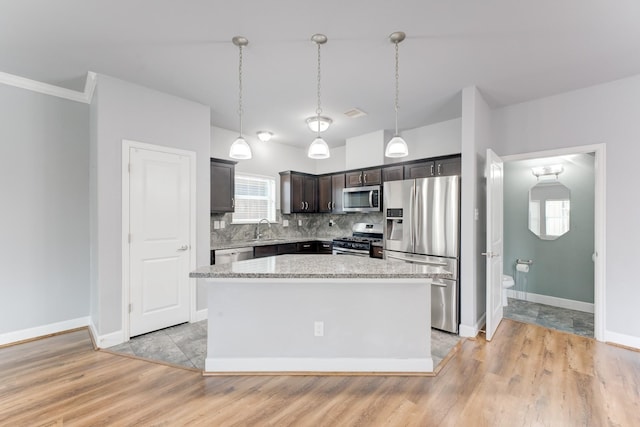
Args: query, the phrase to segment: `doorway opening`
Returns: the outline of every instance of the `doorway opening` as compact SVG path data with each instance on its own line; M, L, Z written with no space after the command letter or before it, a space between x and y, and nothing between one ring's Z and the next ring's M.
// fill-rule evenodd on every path
M604 328L605 287L604 278L604 203L605 197L604 144L508 156L504 156L504 236L503 299L506 303L504 310L504 317L602 340Z

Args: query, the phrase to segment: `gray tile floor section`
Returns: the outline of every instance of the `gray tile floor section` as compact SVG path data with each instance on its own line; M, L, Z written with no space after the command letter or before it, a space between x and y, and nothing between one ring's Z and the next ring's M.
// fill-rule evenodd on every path
M186 323L132 338L129 342L108 348L111 351L128 354L182 366L204 370L207 344L207 320L194 323ZM460 340L459 336L433 329L431 342L434 368L443 360Z
M545 327L592 338L594 337L594 315L591 313L556 307L522 300L509 298L508 305L504 307L504 317L523 322L536 324Z

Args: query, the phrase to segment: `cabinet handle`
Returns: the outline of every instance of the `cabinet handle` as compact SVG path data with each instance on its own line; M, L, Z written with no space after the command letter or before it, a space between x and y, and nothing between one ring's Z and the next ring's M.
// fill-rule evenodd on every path
M331 203L333 202L328 202L328 208L330 211L331 207Z
M304 247L302 248L310 248L310 244L306 244L302 246Z
M359 184L362 184L362 173L360 173L359 176L358 180Z
M235 202L234 198L231 198L231 207L234 208L235 206Z
M335 202L332 202L332 209L335 209Z
M305 208L303 209L308 210L308 202L304 202L305 204Z
M364 178L364 182L366 185L367 181L367 174L365 173L363 174Z
M437 174L440 175L441 175L441 166L442 166L440 162L437 167Z
M430 169L431 172L429 173L433 176L434 174L434 166L435 165L431 164Z
M301 202L301 209L304 210L305 206L305 202Z

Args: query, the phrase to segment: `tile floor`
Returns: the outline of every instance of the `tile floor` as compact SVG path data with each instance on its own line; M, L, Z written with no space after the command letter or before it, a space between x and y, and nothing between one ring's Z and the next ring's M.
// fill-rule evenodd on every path
M590 313L551 306L517 299L509 298L508 304L504 309L504 317L523 322L536 324L545 327L592 338L594 337L594 315Z
M204 370L207 342L207 320L195 323L186 323L132 338L129 342L127 342L107 349L111 351L128 354L196 369ZM460 336L432 329L432 355L435 368L443 360L460 340Z

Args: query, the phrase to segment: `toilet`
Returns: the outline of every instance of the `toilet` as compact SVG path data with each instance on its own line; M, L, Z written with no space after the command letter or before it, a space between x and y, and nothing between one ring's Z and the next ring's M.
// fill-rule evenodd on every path
M503 290L502 294L503 298L503 306L507 306L508 304L507 293L507 289L513 287L515 283L513 277L509 275L503 275L502 278L502 284Z

